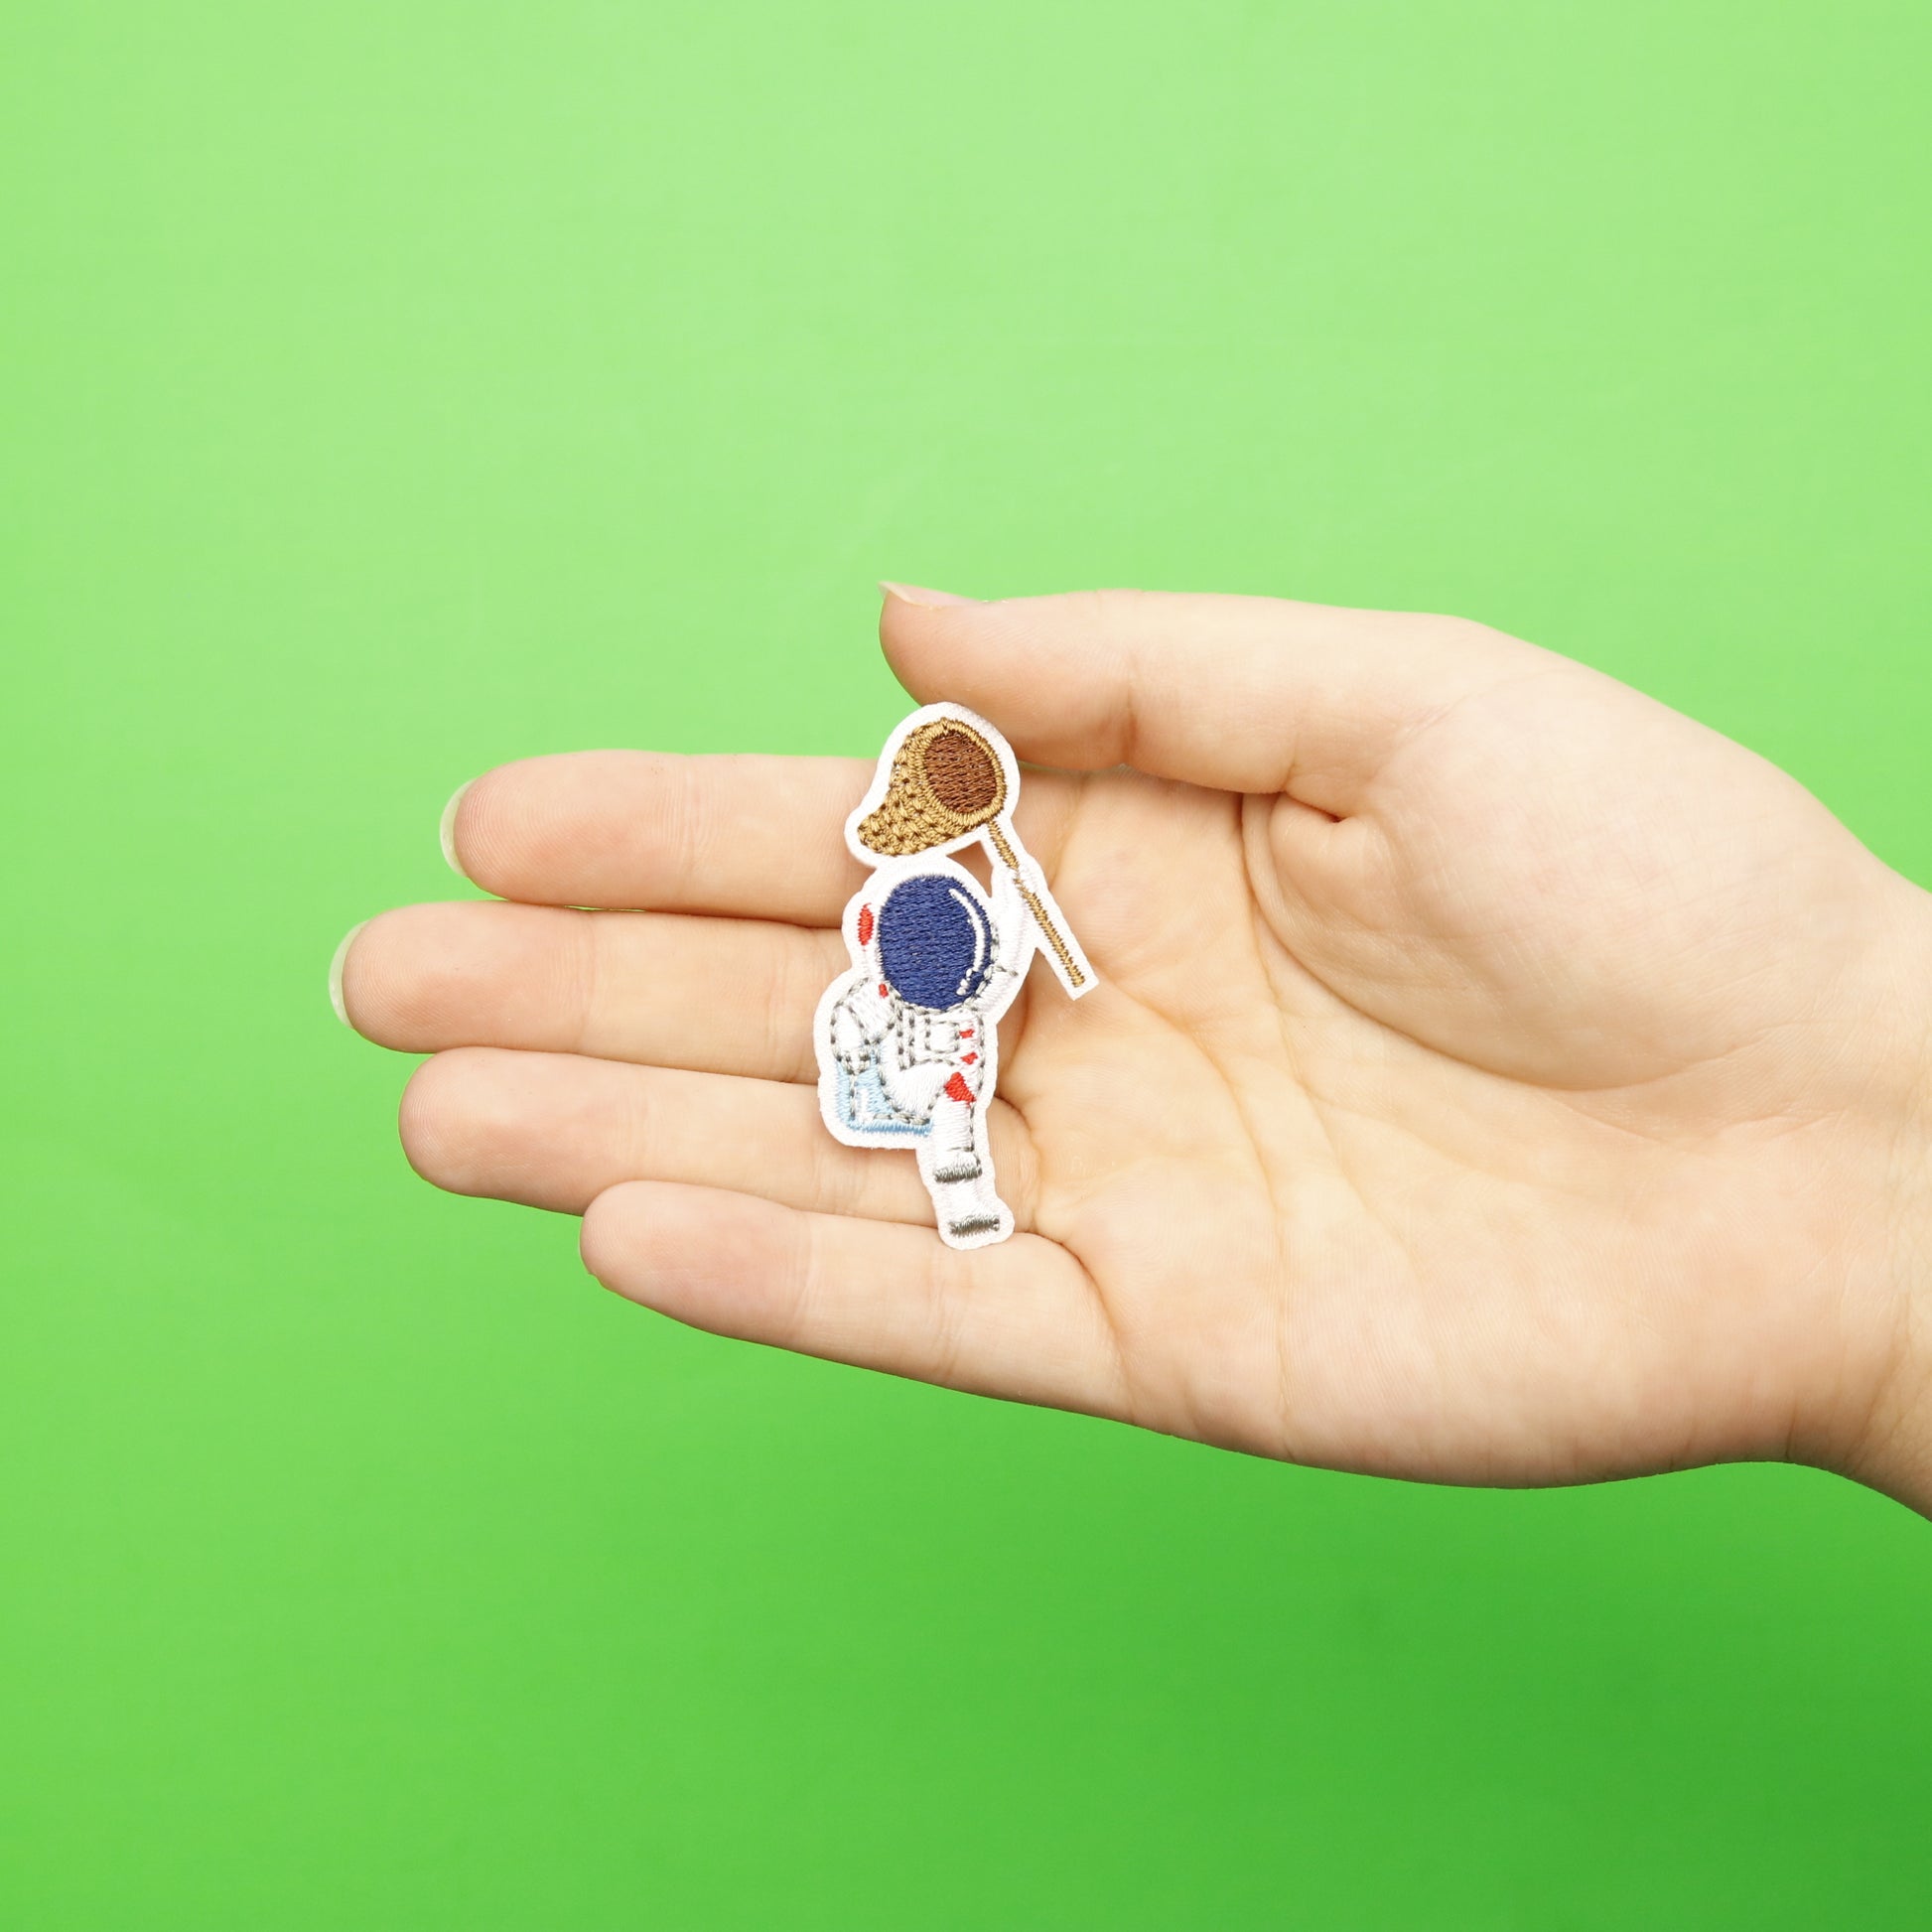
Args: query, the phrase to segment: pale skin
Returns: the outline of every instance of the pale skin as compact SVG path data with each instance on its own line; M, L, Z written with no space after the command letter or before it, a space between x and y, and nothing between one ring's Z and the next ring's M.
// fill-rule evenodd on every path
M1932 1513L1932 1355L1922 1287L1932 1235L1932 899L1880 863L1798 784L1742 748L1583 665L1467 621L1252 599L1116 592L979 603L911 589L887 595L881 636L914 701L956 700L994 720L1030 763L1017 820L1103 982L1075 1005L1039 964L1003 1026L991 1145L1015 1238L970 1254L941 1245L910 1156L840 1147L817 1120L811 1019L820 991L848 965L837 920L863 875L840 837L871 760L579 753L498 767L463 793L450 827L457 865L495 900L410 906L370 921L341 961L340 999L352 1026L383 1045L435 1055L410 1079L401 1114L408 1159L439 1186L582 1215L585 1263L610 1289L699 1327L1008 1398L1080 1410L1270 1456L1446 1482L1570 1482L1740 1458L1791 1458L1841 1470Z

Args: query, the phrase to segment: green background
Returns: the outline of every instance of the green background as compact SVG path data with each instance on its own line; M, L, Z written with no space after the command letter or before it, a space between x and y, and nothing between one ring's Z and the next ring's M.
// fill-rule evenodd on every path
M0 23L0 624L6 899L0 1146L0 1923L25 1929L817 1927L1923 1927L1932 1914L1932 1533L1895 1505L1816 1472L1745 1467L1561 1494L1446 1492L1297 1470L711 1340L602 1295L578 1269L572 1222L435 1195L394 1147L399 1065L335 1025L322 976L341 932L384 904L453 894L434 828L457 782L506 758L606 743L869 754L902 705L871 641L879 574L990 595L1110 583L1256 591L1476 615L1619 673L1793 767L1893 864L1932 881L1926 592L1929 13L1919 4L822 5L28 0Z

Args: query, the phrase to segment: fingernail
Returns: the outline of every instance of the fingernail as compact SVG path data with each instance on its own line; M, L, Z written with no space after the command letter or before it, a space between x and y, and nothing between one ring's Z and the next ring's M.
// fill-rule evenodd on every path
M973 604L981 600L933 589L907 586L887 580L881 580L880 587L887 597L923 608L938 608Z
M472 780L459 787L447 803L442 813L439 826L439 837L443 856L451 871L467 881L468 876L459 862L455 845L455 829L458 812L465 795L475 781Z
M343 985L346 957L356 937L369 921L364 920L353 926L341 941L332 959L329 974L329 994L332 1007L338 1019L345 1026L350 1025L344 998Z

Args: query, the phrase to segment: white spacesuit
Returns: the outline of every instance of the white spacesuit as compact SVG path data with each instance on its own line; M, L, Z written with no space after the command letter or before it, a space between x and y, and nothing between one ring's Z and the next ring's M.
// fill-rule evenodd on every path
M831 1131L848 1146L912 1147L944 1240L954 1247L976 1247L1006 1237L1013 1217L996 1193L981 1094L991 1097L997 1060L997 1022L1017 994L1030 945L1029 914L1009 877L997 872L991 905L969 874L949 860L927 858L878 872L847 911L846 936L856 964L829 987L820 1005L817 1029L822 1109Z

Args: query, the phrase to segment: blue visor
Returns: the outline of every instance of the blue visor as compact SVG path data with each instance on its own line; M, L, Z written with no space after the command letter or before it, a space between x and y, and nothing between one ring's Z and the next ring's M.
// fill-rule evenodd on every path
M877 915L877 941L883 976L899 998L916 1007L942 1011L972 998L984 985L992 967L993 933L987 910L977 895L950 874L920 874L903 879L891 890Z

